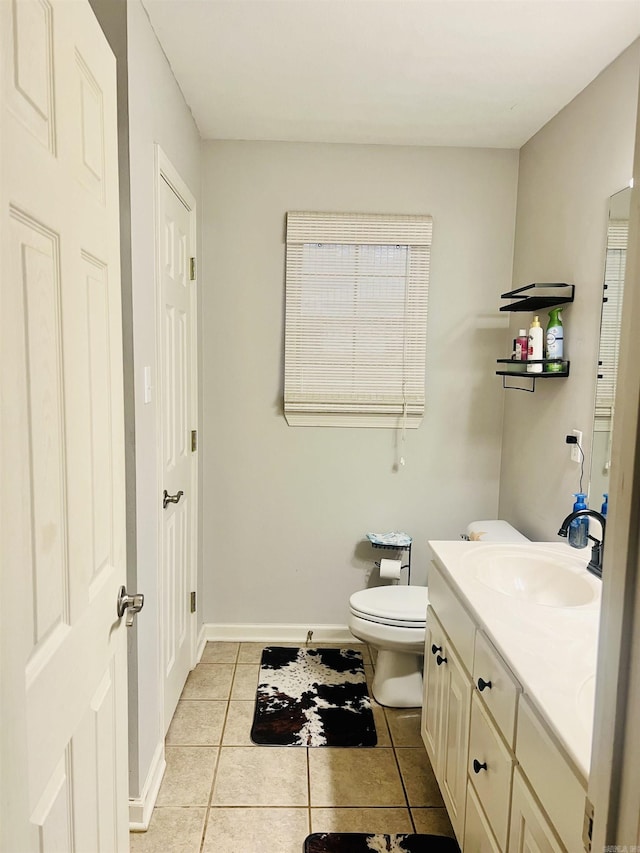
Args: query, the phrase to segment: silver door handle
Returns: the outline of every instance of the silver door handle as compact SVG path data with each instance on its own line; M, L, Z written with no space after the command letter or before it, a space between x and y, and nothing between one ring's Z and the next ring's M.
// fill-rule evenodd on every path
M128 595L125 586L120 586L117 602L117 612L118 618L121 618L127 610L126 626L130 628L133 624L134 616L144 607L144 594L138 594Z
M166 509L167 505L171 503L177 504L180 500L184 493L182 490L178 491L176 495L169 495L165 488L163 495L163 509Z

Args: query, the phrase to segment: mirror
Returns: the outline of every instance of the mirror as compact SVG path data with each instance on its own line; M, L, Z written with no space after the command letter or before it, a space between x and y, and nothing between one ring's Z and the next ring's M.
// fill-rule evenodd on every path
M617 376L625 267L626 263L631 189L627 188L611 196L610 200L607 236L603 299L593 433L589 504L595 509L599 509L605 493L609 492L609 474L611 455L611 436L615 414L614 404Z

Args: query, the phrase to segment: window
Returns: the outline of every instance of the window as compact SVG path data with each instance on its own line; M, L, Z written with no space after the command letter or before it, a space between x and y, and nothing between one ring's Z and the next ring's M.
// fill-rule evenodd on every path
M623 296L628 236L628 220L611 220L608 225L605 273L605 297L602 309L598 378L596 389L595 414L595 430L608 432L612 429L613 415L618 367Z
M432 219L428 216L405 216L292 212L287 215L286 278L285 384L284 415L290 425L419 427L424 409L426 329Z

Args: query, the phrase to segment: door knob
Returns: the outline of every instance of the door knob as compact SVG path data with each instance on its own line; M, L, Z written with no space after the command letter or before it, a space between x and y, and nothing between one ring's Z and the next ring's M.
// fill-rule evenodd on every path
M167 505L171 503L177 504L180 500L184 493L182 490L178 491L176 495L169 495L166 488L163 493L163 509L166 509Z
M127 610L126 626L130 628L133 624L134 615L139 612L144 606L144 594L138 594L128 595L125 586L120 586L117 602L117 612L118 618L121 618Z

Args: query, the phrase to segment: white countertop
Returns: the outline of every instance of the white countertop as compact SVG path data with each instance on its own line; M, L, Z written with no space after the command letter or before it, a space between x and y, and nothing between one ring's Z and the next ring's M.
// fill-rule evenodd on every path
M589 776L595 695L595 679L602 582L586 571L591 548L576 550L561 542L543 543L504 544L458 541L429 541L438 565L478 624L490 638L519 681L525 693L547 722L586 781ZM588 603L572 607L541 605L497 591L477 578L473 555L479 557L484 549L508 548L517 557L518 548L522 553L535 551L553 560L555 553L563 561L564 570L580 575L591 587L594 596Z

